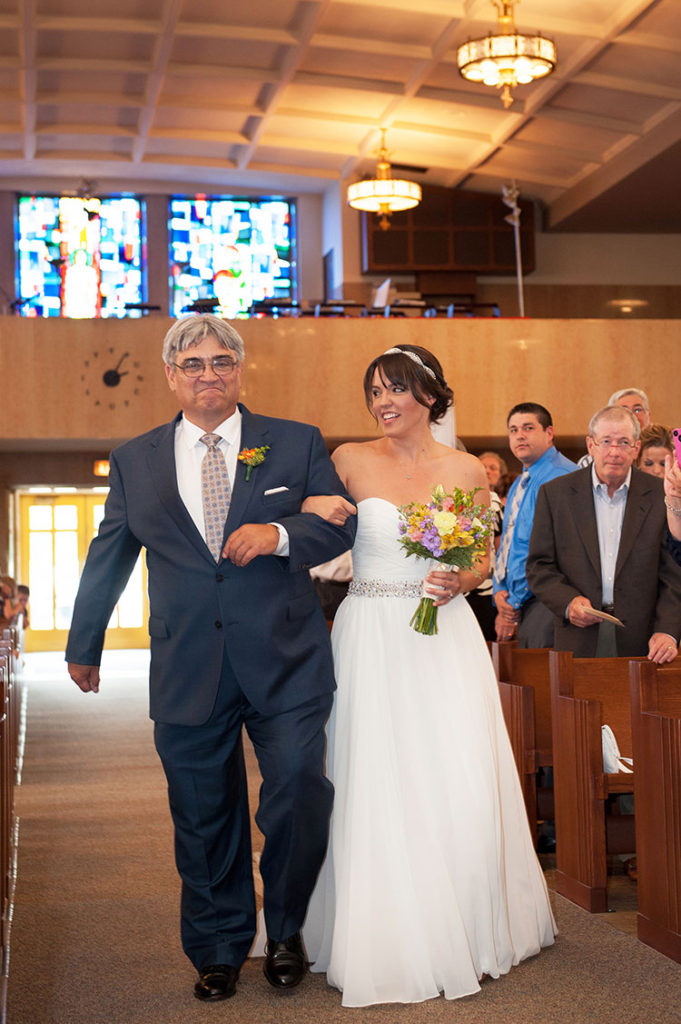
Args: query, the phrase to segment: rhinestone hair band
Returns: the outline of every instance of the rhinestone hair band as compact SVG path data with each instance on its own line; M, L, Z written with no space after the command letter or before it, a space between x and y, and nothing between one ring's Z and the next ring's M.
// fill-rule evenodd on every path
M394 347L385 351L382 355L395 354L400 354L405 355L427 372L433 379L437 381L437 377L436 374L432 368L425 364L418 354L408 350L404 350Z

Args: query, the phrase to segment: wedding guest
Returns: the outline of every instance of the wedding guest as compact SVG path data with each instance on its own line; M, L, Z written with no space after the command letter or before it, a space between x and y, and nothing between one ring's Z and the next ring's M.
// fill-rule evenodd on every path
M641 431L640 442L640 450L635 465L644 472L660 478L664 478L666 459L668 455L673 455L674 451L671 430L659 424L650 424Z
M639 449L640 424L630 409L608 406L592 416L586 441L593 465L544 485L538 495L527 563L527 577L532 590L553 615L555 649L571 651L577 657L646 656L660 665L676 657L681 623L681 571L667 551L662 482L632 466ZM598 614L602 610L623 622L622 628Z
M495 561L493 591L497 613L496 634L498 640L511 639L516 633L521 647L531 648L551 647L553 631L552 614L537 598L527 580L526 564L537 496L540 486L547 481L572 472L576 466L555 448L553 422L550 412L539 403L525 402L513 407L507 415L507 425L510 449L523 466L523 472L510 488L505 511L501 543Z
M478 456L485 469L490 490L497 491L498 485L501 477L508 473L508 468L504 459L497 453L493 451L486 451Z
M669 455L666 460L665 467L664 486L668 533L667 544L670 551L677 563L681 565L681 470L675 456Z

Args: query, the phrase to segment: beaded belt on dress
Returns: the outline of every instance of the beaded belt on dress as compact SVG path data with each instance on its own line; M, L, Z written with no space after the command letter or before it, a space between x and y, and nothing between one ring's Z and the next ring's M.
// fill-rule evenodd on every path
M348 593L359 596L376 597L392 596L397 597L422 597L422 581L416 580L389 581L378 579L353 579L349 585Z

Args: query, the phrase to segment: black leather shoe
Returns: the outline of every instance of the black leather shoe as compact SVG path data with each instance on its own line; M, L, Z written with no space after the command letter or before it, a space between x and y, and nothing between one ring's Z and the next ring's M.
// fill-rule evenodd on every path
M223 964L215 964L203 968L199 973L199 978L194 987L194 993L197 998L203 1001L219 1001L233 996L236 991L236 984L239 974L239 970L231 965Z
M276 941L268 939L265 950L264 974L269 983L278 989L291 989L299 984L307 971L308 964L301 936L299 931L284 941Z

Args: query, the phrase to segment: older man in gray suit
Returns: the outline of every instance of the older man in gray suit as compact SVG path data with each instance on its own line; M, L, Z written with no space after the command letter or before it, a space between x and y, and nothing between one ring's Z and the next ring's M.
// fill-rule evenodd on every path
M681 570L666 547L666 521L662 481L632 467L639 450L640 423L629 409L610 405L593 416L586 441L593 465L545 484L539 491L527 563L527 578L532 591L554 614L554 646L560 650L569 650L579 657L610 656L647 656L658 664L675 658L681 627ZM597 613L611 614L623 622L623 629Z

